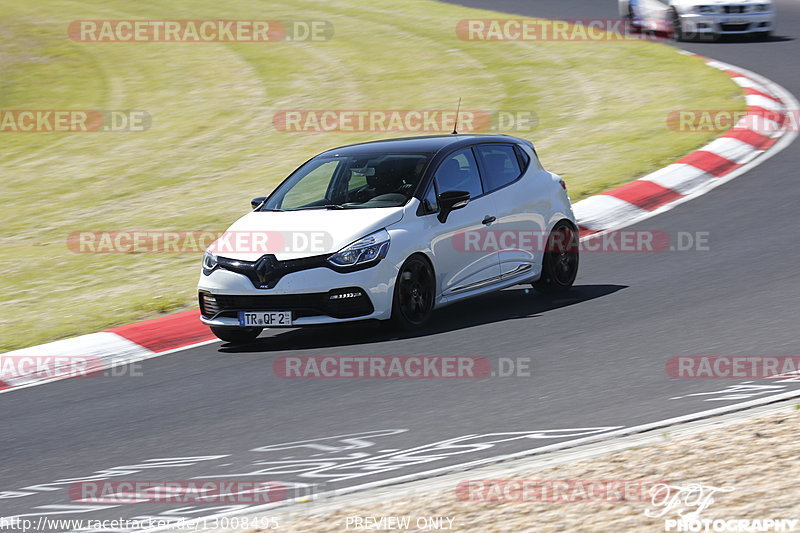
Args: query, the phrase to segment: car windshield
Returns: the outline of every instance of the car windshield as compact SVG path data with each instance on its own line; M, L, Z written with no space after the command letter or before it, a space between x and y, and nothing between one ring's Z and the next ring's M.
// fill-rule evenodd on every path
M403 206L413 195L429 160L429 154L370 154L372 155L318 157L309 161L292 174L290 178L278 187L260 210L340 209L394 207Z

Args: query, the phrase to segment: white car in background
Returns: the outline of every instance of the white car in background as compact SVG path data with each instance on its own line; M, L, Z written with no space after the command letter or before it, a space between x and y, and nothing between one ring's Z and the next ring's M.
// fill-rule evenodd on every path
M618 0L620 16L629 20L634 27L651 31L664 31L667 27L676 40L689 40L697 38L717 38L722 35L753 34L764 39L769 38L774 29L776 15L775 8L771 0L664 0Z

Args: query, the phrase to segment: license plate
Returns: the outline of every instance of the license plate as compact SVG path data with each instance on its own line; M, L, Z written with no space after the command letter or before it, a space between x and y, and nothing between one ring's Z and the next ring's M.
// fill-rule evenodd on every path
M724 21L726 22L724 23L731 24L748 24L750 21L746 19L728 19Z
M251 311L249 312L239 312L238 315L240 326L249 327L280 327L292 325L292 313L289 311L271 311L267 312Z

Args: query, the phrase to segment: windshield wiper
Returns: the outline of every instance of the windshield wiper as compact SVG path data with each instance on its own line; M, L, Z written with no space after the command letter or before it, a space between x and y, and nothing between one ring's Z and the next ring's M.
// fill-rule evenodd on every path
M338 210L347 209L346 207L338 204L329 204L327 205L309 206L299 207L291 210L304 210L319 209Z

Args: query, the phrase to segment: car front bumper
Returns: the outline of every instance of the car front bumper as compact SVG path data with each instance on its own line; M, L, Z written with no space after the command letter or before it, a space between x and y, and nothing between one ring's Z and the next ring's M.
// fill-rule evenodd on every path
M723 14L681 14L681 24L684 34L744 34L756 32L771 32L774 28L774 12L759 13Z
M208 275L202 275L198 286L201 310L201 322L211 326L239 327L238 311L291 311L293 319L292 327L369 320L385 320L391 317L393 290L398 271L390 261L384 260L375 266L354 272L342 273L323 267L313 268L285 275L272 289L257 289L245 275L222 269L216 269ZM213 295L216 306L204 304L205 295Z

